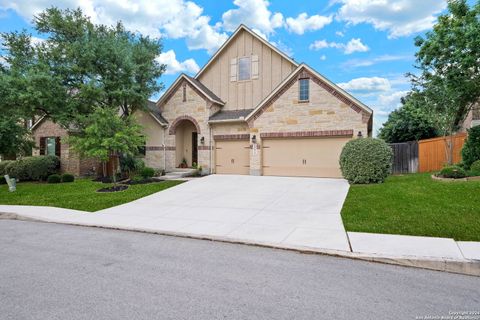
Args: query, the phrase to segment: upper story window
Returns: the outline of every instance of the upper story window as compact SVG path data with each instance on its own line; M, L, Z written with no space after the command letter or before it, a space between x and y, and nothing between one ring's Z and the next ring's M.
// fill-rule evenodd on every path
M238 80L250 80L251 76L251 61L250 57L242 57L244 58L239 58L238 63Z
M309 79L300 79L299 82L299 101L309 101Z

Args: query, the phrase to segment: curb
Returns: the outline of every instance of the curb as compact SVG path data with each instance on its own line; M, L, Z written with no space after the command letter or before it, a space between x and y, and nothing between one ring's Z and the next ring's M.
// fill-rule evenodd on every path
M82 223L59 221L48 219L41 219L34 217L12 213L0 212L0 219L40 222L89 227L95 227L105 229L139 232L192 239L205 240L269 248L292 251L305 254L317 254L385 264L439 271L480 277L480 260L470 260L468 259L460 260L410 256L390 256L360 253L335 250L321 249L299 246L280 245L275 243L261 242L251 242L244 240L224 237L205 235L200 235L177 232L162 231L145 228L140 228L120 227L91 223Z

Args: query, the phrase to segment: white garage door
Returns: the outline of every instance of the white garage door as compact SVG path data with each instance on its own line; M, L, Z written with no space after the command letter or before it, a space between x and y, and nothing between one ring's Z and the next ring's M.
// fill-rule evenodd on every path
M286 138L284 139L267 139L263 140L263 175L282 176L324 177L342 177L339 164L339 158L343 147L351 138Z
M216 141L215 155L216 173L219 174L237 174L248 175L250 172L250 147L249 140L235 140L231 141L225 140L227 141Z

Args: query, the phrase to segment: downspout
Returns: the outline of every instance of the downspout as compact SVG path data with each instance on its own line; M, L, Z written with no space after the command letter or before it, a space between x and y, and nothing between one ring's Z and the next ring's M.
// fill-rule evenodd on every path
M211 175L213 173L212 162L212 127L210 123L209 124L209 171Z
M163 145L164 161L164 170L166 173L166 146L165 141L166 131L166 127L164 127L163 138Z

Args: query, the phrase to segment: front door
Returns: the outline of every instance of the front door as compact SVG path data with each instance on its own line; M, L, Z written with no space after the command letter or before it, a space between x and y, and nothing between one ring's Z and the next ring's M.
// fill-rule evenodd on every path
M198 165L198 144L197 146L198 140L198 136L197 132L192 132L192 167L194 164Z

